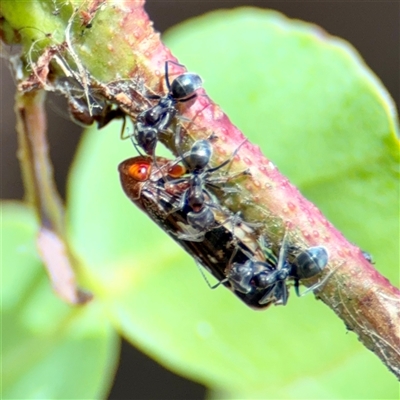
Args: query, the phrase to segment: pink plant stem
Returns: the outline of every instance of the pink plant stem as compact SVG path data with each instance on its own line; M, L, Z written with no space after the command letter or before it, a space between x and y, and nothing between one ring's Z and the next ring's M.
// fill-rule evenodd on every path
M354 331L365 346L376 354L396 376L400 378L400 291L390 284L388 280L379 274L365 258L359 248L348 242L345 238L322 214L315 206L303 197L300 193L261 152L259 147L248 142L241 147L234 161L232 170L237 171L248 168L251 174L244 182L240 189L240 199L228 205L234 211L241 210L246 220L265 222L267 231L279 225L301 238L301 242L308 246L324 245L328 250L330 261L326 273L331 275L318 293L319 297L343 320L348 330ZM156 90L163 85L164 77L163 73L164 65L167 60L176 60L160 40L158 34L153 31L151 22L140 6L143 2L125 2L124 16L121 20L122 37L131 41L132 51L138 54L137 59L145 58L140 65L140 69L146 78L145 85ZM244 136L222 111L211 99L205 96L199 96L194 104L188 107L183 103L181 110L185 117L195 122L186 126L187 134L194 140L207 137L213 132L219 139L214 147L219 160L224 160L243 142ZM305 285L310 286L316 281L311 279ZM185 72L177 67L174 72L178 73ZM142 21L133 26L131 21Z
M348 242L338 230L334 228L314 205L302 197L300 193L261 152L258 146L246 142L240 150L234 161L233 171L249 168L251 175L244 181L239 202L229 206L234 211L241 209L246 219L253 221L265 221L266 225L271 224L282 224L285 229L292 230L308 246L322 245L328 248L330 256L329 270L334 272L319 293L319 297L343 320L347 328L354 331L365 346L376 353L396 375L400 377L400 292L381 276L363 256L360 249ZM144 58L139 67L145 77L145 85L156 90L163 85L164 78L163 73L164 65L167 60L176 60L160 40L159 35L153 31L151 22L140 6L143 2L126 2L124 16L121 20L122 37L129 41L133 52L138 53L137 60ZM219 139L214 149L220 160L226 159L237 148L244 138L243 134L234 126L218 106L205 96L200 96L189 108L183 103L181 110L185 117L195 122L186 126L188 135L194 140L209 136L213 131ZM174 72L179 73L184 72L177 67ZM141 21L133 26L131 21ZM137 39L132 42L132 37Z

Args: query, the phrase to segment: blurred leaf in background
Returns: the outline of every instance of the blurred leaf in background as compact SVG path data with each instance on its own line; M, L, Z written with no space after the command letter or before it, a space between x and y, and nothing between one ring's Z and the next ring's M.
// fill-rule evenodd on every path
M2 246L1 260L2 268L2 308L1 312L2 330L2 399L32 399L91 398L97 398L104 395L112 382L119 353L119 338L98 303L94 302L83 308L71 308L54 296L35 247L35 242L38 226L32 210L23 204L14 202L2 202L1 240Z

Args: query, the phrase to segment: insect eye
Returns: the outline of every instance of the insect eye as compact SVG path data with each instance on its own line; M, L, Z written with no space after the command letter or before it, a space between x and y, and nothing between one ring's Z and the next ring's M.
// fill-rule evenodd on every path
M177 164L172 166L168 169L168 175L173 178L178 178L180 177L186 173L186 169L182 166Z
M128 174L133 178L138 181L145 181L149 178L151 171L151 165L146 163L136 163L132 165L131 165L128 170Z

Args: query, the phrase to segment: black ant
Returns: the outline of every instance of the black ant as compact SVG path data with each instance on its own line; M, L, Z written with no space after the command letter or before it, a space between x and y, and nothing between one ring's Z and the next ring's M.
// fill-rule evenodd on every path
M273 253L272 249L264 244L262 246L265 257L265 261L255 261L250 259L243 263L235 263L228 269L225 280L219 283L229 282L233 290L251 297L257 297L258 304L263 305L267 305L273 303L277 305L286 305L289 295L286 281L293 278L296 295L301 296L317 288L323 284L324 280L319 282L307 289L304 293L300 294L299 287L300 280L310 278L318 274L324 269L328 262L328 253L325 247L321 246L311 247L299 253L291 263L287 259L287 239L285 234L280 250L278 260Z
M189 151L182 155L179 150L179 132L176 135L176 147L181 156L177 158L176 162L182 162L189 176L165 183L165 187L167 191L177 193L181 192L181 198L178 208L171 211L170 213L188 208L186 214L188 224L197 231L193 233L181 234L177 237L180 239L194 241L199 241L203 240L205 233L216 226L215 217L214 213L219 212L226 216L227 221L232 218L237 219L231 212L219 205L215 197L206 187L210 188L221 189L216 183L224 183L233 178L245 173L242 171L237 174L221 177L212 177L213 173L229 164L242 145L246 140L239 145L230 158L213 168L207 168L211 160L213 150L211 141L217 138L213 134L207 139L196 140ZM186 187L182 194L182 183L186 183Z
M165 96L154 95L146 96L148 99L159 100L156 105L140 113L137 117L134 135L137 145L141 147L146 154L154 156L155 149L158 139L159 133L165 131L171 124L173 119L177 113L176 105L194 99L197 95L196 91L202 87L202 80L198 74L187 72L182 74L177 77L170 84L169 77L169 62L179 66L182 65L171 61L165 61L165 80L168 92Z

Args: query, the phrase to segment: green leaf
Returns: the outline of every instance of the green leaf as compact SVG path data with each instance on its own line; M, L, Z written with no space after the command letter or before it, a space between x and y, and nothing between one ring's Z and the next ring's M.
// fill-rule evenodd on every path
M87 398L97 398L106 394L111 384L118 353L118 339L97 302L92 303L84 307L69 307L53 294L35 248L35 237L38 227L32 210L21 203L3 202L2 207L2 303L2 398L13 399L40 398L44 399Z
M22 204L11 202L2 202L1 205L2 252L1 256L2 266L2 310L12 310L35 283L38 279L42 265L36 251L34 239L37 227L37 223L33 211Z
M320 28L300 21L287 19L279 13L257 9L239 9L230 12L220 11L182 24L167 35L166 40L178 58L204 78L206 91L223 109L252 142L259 144L266 155L307 197L316 204L332 223L351 240L374 255L377 269L395 283L399 283L397 251L400 240L398 203L399 193L399 155L398 122L394 103L380 81L368 68L355 50L344 40L330 36ZM233 22L227 25L224 18L230 18Z
M136 59L132 51L131 42L115 34L121 29L121 21L126 15L127 9L123 10L110 4L102 3L101 12L97 13L99 6L91 5L80 0L72 0L68 2L57 0L44 0L26 1L2 0L0 26L4 33L3 38L8 44L23 42L23 49L22 54L26 56L29 64L36 60L46 46L52 46L56 43L66 43L68 35L74 38L73 43L73 48L83 64L90 72L91 76L103 81L112 80L119 76L125 76L129 74ZM92 30L85 29L84 17L90 15L92 19L91 22L101 28ZM32 66L30 64L26 72L31 72ZM72 56L67 50L65 57ZM145 23L142 19L136 23ZM145 15L139 13L143 20ZM59 49L60 55L65 52ZM110 46L103 46L106 42Z
M6 31L10 37L8 40L11 40L11 36L14 36L14 41L18 43L20 40L24 41L25 51L34 50L30 56L36 56L37 49L48 44L52 41L62 42L64 39L64 33L68 17L72 11L72 6L69 4L62 4L60 15L55 12L57 8L56 1L49 2L47 1L34 1L24 2L12 0L3 0L1 13L4 20ZM47 39L45 34L50 34Z
M136 155L130 143L118 142L120 123L103 131L90 130L83 141L70 179L68 224L71 243L83 265L90 286L113 317L122 334L161 363L179 373L237 398L395 398L399 391L395 378L375 355L366 350L329 309L310 295L299 299L292 295L287 307L274 307L259 313L246 308L227 289L209 290L191 259L125 197L118 181L117 165L126 157ZM313 200L349 238L373 253L379 270L394 279L397 271L394 259L398 223L395 193L389 192L397 180L395 155L398 150L394 111L385 90L347 43L324 34L313 26L296 21L291 21L276 13L250 9L222 11L189 21L169 33L167 40L176 55L205 78L207 91L229 114L251 139L262 147L267 155ZM385 211L377 215L374 204L381 204Z

